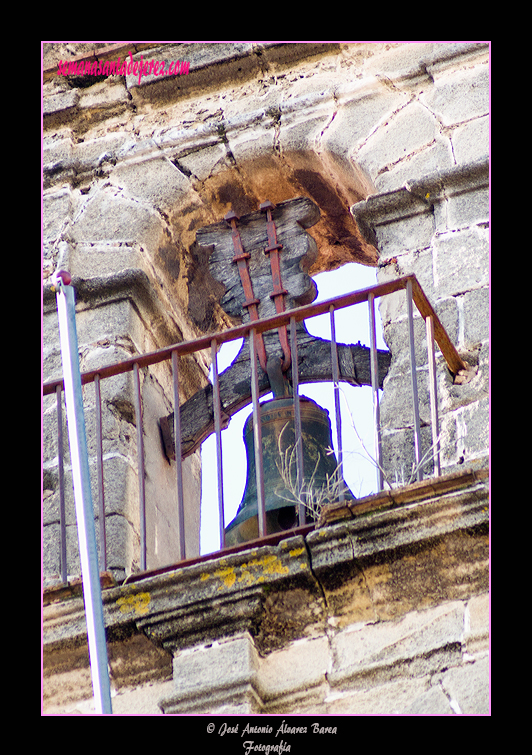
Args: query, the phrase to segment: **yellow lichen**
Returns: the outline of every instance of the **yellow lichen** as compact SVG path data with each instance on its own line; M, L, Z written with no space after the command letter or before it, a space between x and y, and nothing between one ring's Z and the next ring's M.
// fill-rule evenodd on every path
M151 597L149 593L137 593L139 594L130 595L126 597L122 597L117 600L116 603L122 613L136 612L139 615L144 615L148 613Z
M222 581L218 589L231 588L237 581L246 585L250 585L254 583L260 583L265 581L265 575L272 574L284 575L289 573L288 567L284 566L277 555L273 554L255 558L243 563L239 567L225 566L216 570L210 574L206 572L201 574L200 578L203 582L212 577Z

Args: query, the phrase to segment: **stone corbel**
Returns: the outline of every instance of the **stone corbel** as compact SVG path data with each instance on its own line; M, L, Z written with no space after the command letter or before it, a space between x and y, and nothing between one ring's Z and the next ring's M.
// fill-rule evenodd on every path
M365 200L354 204L350 209L365 240L378 248L377 227L400 221L418 215L433 211L433 206L454 194L476 191L489 185L489 161L483 160L476 162L456 166L448 170L434 172L423 178L406 182L398 189L371 195Z

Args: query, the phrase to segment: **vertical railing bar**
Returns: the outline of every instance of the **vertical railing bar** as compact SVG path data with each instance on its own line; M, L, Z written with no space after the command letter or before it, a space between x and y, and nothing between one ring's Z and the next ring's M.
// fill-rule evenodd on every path
M331 305L329 310L331 333L331 354L333 383L337 439L338 457L338 475L340 480L343 481L343 453L342 430L340 399L339 372L338 354L336 338L334 305ZM339 501L345 500L345 494L343 482L339 486Z
M138 363L133 366L134 378L134 396L136 417L137 433L137 445L139 492L140 522L140 567L141 571L145 571L147 567L146 519L145 478L144 455L143 425L142 416L142 405L140 383L140 377Z
M258 527L259 537L264 537L266 533L265 495L262 450L262 435L260 411L257 358L255 341L256 335L255 330L251 329L249 334L250 340L251 387L252 394L253 414L254 445L255 455L256 476L257 494L258 518Z
M306 523L306 510L301 497L304 474L303 452L302 443L301 410L299 396L298 356L296 322L295 318L291 318L290 323L290 341L292 376L292 389L294 401L294 428L295 438L296 462L297 488L300 500L298 506L298 517L299 525L302 526Z
M100 376L96 375L94 380L96 404L97 455L98 491L98 512L99 522L100 544L99 562L101 571L107 571L107 566L106 532L105 513L104 479L103 470L103 442L101 401Z
M61 386L57 386L56 390L57 408L58 455L59 496L60 537L60 563L61 581L67 583L67 559L66 536L65 488L64 479L64 448L62 418L62 393Z
M431 416L432 438L433 452L434 476L441 476L440 455L439 424L436 372L435 350L434 341L434 324L432 316L428 316L426 320L427 347L428 357L429 379L429 385Z
M221 432L222 428L220 390L217 357L217 344L216 339L212 339L211 344L211 358L213 373L213 406L215 426L217 473L218 501L219 519L220 549L225 548L224 496L223 485L223 466L222 445Z
M421 465L420 419L419 414L419 405L416 367L413 314L413 292L411 279L408 279L406 287L406 291L408 322L411 383L414 423L414 439L417 481L420 481L423 477Z
M184 501L183 482L182 459L181 434L181 422L179 388L178 354L177 351L172 351L172 358L173 391L174 395L174 426L175 448L176 472L177 504L177 540L178 548L177 552L178 560L183 560L186 556L185 525L184 516Z
M382 466L382 443L380 421L379 386L378 363L376 343L375 298L373 293L370 293L368 297L369 320L370 332L370 360L373 408L374 446L375 458L377 470L377 480L378 492L382 491L384 484L384 480Z

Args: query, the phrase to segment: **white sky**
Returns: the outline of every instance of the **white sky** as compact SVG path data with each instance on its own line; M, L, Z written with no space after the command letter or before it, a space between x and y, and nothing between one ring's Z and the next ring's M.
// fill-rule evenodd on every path
M344 451L344 477L353 494L358 498L376 491L376 473L374 464L365 458L363 450L352 428L353 419L366 448L373 455L372 387L354 387L341 382L341 387L347 402L342 398L342 431ZM247 464L242 432L244 424L252 409L251 404L231 418L230 426L222 434L222 447L224 490L225 526L234 518L244 492ZM216 455L214 433L203 443L202 450L201 554L219 550L218 501L216 474ZM376 269L351 263L331 272L324 273L314 277L318 290L317 302L376 284ZM367 302L335 312L336 337L338 343L360 343L369 346L369 318ZM333 434L333 442L336 450L336 431L333 388L333 383L301 384L299 393L312 399L329 411ZM307 330L314 335L330 340L330 320L327 314L306 321ZM218 355L218 368L220 373L234 360L242 341L224 344ZM377 299L376 306L377 348L386 348L383 338ZM272 398L271 393L261 401Z

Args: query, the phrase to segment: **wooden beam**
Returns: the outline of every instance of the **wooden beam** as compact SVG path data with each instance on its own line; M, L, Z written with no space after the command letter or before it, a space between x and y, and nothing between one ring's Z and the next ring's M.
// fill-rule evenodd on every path
M214 430L213 390L210 384L181 405L182 449L183 458L193 453ZM234 362L219 376L222 411L229 418L251 402L249 346L246 339ZM299 383L332 382L331 342L312 336L302 327L298 335ZM370 348L358 344L354 345L338 344L339 377L341 381L356 386L371 385ZM169 459L175 459L174 417L173 413L159 420L166 454ZM378 349L379 384L381 388L390 365L392 355L387 351ZM259 378L259 395L266 395L271 389L267 374L261 371ZM274 345L268 343L269 353L275 353ZM265 338L274 341L276 334L267 334ZM281 353L277 342L277 353Z

